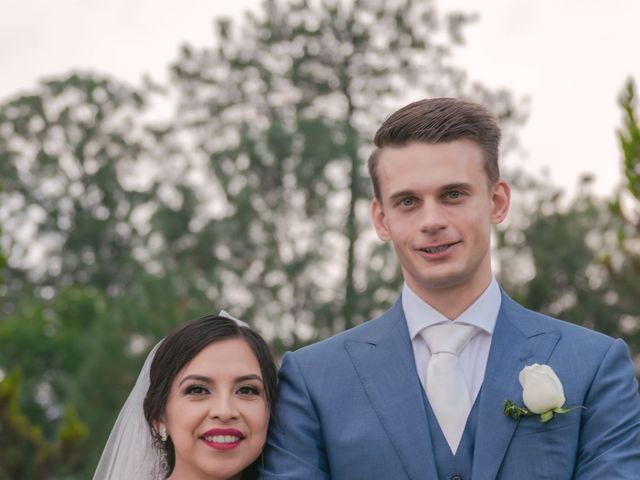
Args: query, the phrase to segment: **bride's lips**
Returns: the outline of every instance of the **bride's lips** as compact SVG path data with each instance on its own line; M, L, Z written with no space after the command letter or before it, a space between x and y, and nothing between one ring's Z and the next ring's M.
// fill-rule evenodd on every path
M243 433L235 429L211 429L203 434L201 437L205 443L212 448L220 450L229 450L237 447L244 438L245 438Z

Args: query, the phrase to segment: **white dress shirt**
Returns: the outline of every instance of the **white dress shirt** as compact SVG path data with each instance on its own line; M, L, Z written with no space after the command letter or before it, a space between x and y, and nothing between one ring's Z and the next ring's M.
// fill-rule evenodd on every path
M480 390L484 377L493 333L501 303L501 293L496 279L492 278L491 283L478 299L453 321L476 326L480 330L464 348L459 356L459 364L470 391L472 404L475 400ZM431 356L428 346L420 334L422 329L435 324L449 322L450 320L421 299L405 283L402 292L402 304L412 343L416 367L424 389L426 371Z

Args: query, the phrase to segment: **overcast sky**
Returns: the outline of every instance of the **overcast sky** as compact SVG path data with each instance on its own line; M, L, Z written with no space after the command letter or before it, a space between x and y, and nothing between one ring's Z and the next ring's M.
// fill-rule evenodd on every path
M614 131L622 122L616 99L626 78L630 76L640 83L640 54L638 50L640 19L640 0L439 0L438 5L479 13L481 19L466 30L467 44L457 55L458 63L467 69L471 77L493 87L506 87L518 97L530 97L530 117L520 136L527 159L511 158L509 162L522 161L532 172L548 169L554 182L568 189L573 189L580 174L588 172L596 175L595 190L606 195L621 179L619 149ZM4 0L0 22L0 102L18 92L34 87L40 77L65 73L74 68L96 70L136 84L144 72L164 79L167 64L176 57L178 46L184 42L197 46L211 45L213 16L224 14L238 15L241 11L258 7L260 0L54 0Z

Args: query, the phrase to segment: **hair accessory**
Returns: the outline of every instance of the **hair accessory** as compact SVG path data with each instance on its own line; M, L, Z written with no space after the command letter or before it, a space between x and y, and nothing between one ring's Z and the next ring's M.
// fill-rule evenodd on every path
M247 328L251 327L245 322L239 319L234 317L226 311L225 310L221 310L218 314L218 316L226 318L232 320L239 326Z

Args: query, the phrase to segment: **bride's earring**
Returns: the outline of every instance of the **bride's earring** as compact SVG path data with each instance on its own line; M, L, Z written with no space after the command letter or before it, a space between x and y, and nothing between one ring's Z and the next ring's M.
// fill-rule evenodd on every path
M165 426L161 426L159 430L159 434L162 442L162 446L160 454L159 463L160 468L163 473L168 473L169 469L167 454L168 454L167 447L168 434Z

